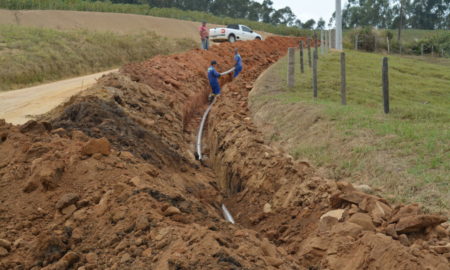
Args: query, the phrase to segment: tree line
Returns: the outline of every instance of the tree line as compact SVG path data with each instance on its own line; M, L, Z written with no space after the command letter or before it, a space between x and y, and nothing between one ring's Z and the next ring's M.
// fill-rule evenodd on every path
M343 11L343 26L346 28L352 28L369 26L387 29L407 28L420 29L450 29L450 0L349 0ZM331 18L330 24L334 23Z
M450 29L450 0L348 0L343 10L343 24L344 28L351 28L369 26L386 29L403 28L426 29ZM321 18L317 21L311 19L304 22L297 18L289 6L275 10L272 0L265 0L260 3L253 0L100 0L103 1L110 1L114 3L145 4L151 7L164 8L177 8L182 10L203 11L218 16L244 19L276 25L292 26L304 29L324 29L326 25L325 19ZM334 13L329 22L329 27L333 27L334 21ZM334 1L331 1L330 5L334 5Z

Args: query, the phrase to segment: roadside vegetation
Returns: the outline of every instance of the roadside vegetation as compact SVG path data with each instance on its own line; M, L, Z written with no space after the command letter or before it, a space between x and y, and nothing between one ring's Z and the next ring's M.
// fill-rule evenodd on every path
M158 36L152 32L145 32L137 34L122 35L105 32L95 32L84 30L65 31L9 25L0 25L0 76L0 90L10 90L54 80L97 72L117 67L127 62L140 61L159 54L168 54L193 48L197 46L193 40L187 39L171 40Z
M289 151L293 158L310 161L315 165L324 168L323 174L334 179L345 180L360 184L367 184L395 202L421 202L427 209L449 213L450 203L450 60L443 58L389 56L390 76L391 113L387 115L383 114L381 87L381 72L382 54L347 51L347 106L340 105L340 74L339 53L320 55L318 67L318 100L312 99L311 70L306 66L304 75L297 71L295 88L287 89L287 58L280 61L264 76L257 91L251 96L251 107L257 121L269 140Z
M277 25L239 18L234 18L223 16L218 16L211 14L213 13L191 10L184 10L176 8L160 8L142 4L126 4L112 3L109 1L95 1L73 0L0 0L0 8L16 10L29 10L33 9L44 10L64 10L87 11L125 13L145 15L193 21L205 21L209 23L225 25L230 24L243 24L248 26L255 30L263 31L281 35L286 35L303 36L311 33L310 30L301 29L296 27L290 27L280 24Z
M344 38L344 47L348 49L355 49L356 44L358 45L358 49L370 52L387 52L388 50L393 53L398 53L414 55L421 55L423 47L423 54L443 57L450 57L450 30L429 30L407 29L402 31L402 37L401 42L398 41L397 36L397 32L394 30L377 30L370 27L365 27L345 31Z

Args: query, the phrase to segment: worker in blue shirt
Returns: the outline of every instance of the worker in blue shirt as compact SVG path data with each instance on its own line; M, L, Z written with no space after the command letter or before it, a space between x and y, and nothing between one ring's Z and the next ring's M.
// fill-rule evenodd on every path
M218 79L221 76L219 72L217 72L215 68L217 64L217 63L214 59L212 62L211 60L211 65L208 69L208 77L210 85L212 89L212 93L209 98L210 103L215 96L220 94L220 85Z
M235 65L234 78L237 77L242 70L242 59L239 53L237 48L235 49L235 53L234 60L236 61Z

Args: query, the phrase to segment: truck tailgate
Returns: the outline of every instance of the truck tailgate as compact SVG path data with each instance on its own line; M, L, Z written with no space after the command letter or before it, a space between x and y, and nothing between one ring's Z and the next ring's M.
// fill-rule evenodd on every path
M226 32L225 28L212 28L214 29L210 29L210 37L212 38L214 37L225 36Z

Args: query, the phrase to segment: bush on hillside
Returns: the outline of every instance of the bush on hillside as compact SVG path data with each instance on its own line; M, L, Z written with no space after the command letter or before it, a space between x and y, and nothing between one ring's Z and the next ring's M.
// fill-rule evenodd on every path
M376 43L378 40L377 35L373 30L371 27L366 27L362 28L355 29L350 33L350 37L351 43L354 47L357 42L358 50L364 50L370 52L371 52L375 51L377 47L378 47Z
M450 57L450 35L443 32L439 32L429 37L414 42L410 44L411 50L414 54L420 55L422 46L424 50L424 54L429 54L433 53L436 55L442 55L442 52L446 57Z

